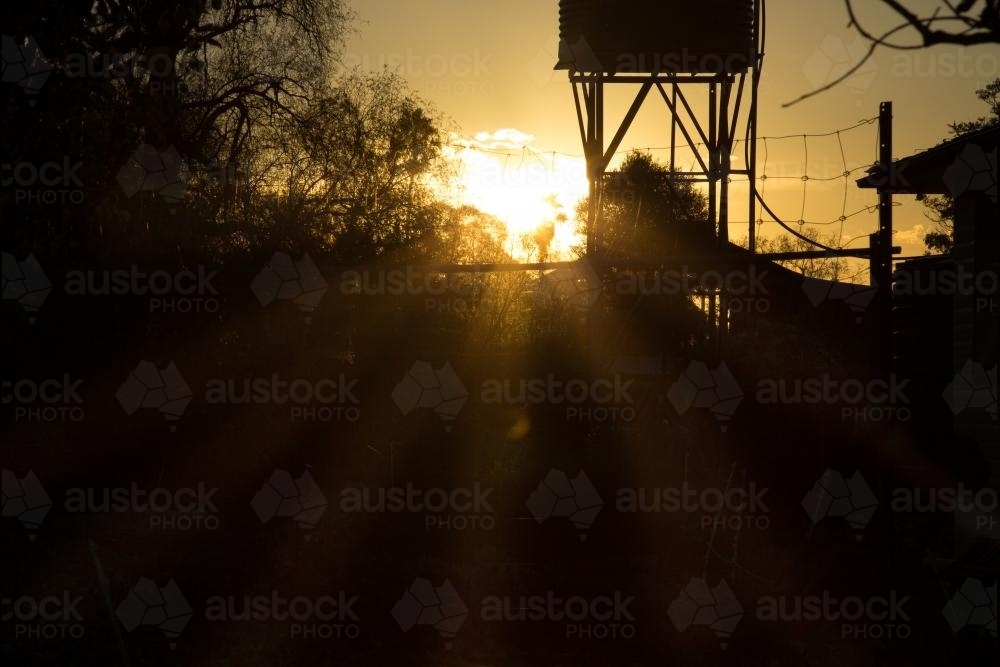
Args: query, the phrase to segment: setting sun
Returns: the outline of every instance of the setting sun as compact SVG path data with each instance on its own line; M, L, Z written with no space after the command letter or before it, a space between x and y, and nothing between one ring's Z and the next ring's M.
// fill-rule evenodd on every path
M560 260L573 258L573 248L581 243L576 214L577 204L586 197L588 189L584 158L554 153L542 153L532 148L534 137L510 128L492 132L480 132L472 139L455 135L444 153L457 171L456 178L444 189L447 197L453 204L473 206L501 220L507 227L506 251L517 261L539 260L539 251L534 239L538 233L550 228L553 234L547 259Z

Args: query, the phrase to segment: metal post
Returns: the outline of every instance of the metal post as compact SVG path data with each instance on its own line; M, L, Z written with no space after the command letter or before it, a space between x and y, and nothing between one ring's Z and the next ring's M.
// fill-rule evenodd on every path
M729 111L732 88L732 82L727 80L722 83L722 93L720 101L720 111L719 120L720 124L718 140L718 161L720 169L719 180L720 195L719 206L719 247L725 247L729 241L729 232L728 228L729 216L729 183L732 146L730 134Z
M670 155L670 168L672 171L677 169L676 160L676 152L677 126L678 120L676 111L677 107L677 94L678 84L674 82L672 88L672 105L670 105L671 119Z
M880 163L883 181L879 191L878 265L876 269L878 286L882 290L889 290L892 276L892 257L891 253L893 226L893 154L893 102L883 102L880 106L879 130L880 136Z
M751 91L752 99L748 118L749 128L748 137L749 147L749 162L746 166L748 174L749 200L749 220L748 243L750 252L756 252L757 241L756 234L756 219L757 203L754 194L756 190L757 158L757 133L758 111L758 86L754 84ZM754 71L755 79L758 73ZM757 68L756 62L753 68Z
M886 370L891 367L892 359L891 328L892 298L892 244L893 222L893 109L892 102L882 102L880 106L879 129L879 157L882 180L878 189L879 209L879 229L874 238L872 276L878 287L876 306L878 314L876 322L877 326L876 338L879 342L875 351L877 366Z
M709 134L707 151L709 158L707 179L709 183L708 202L710 220L714 228L718 223L718 141L717 106L718 98L716 82L709 85Z
M597 137L597 107L598 103L597 88L598 84L593 80L589 80L583 83L586 114L585 122L586 126L585 155L587 174L589 181L589 205L587 227L586 251L588 258L593 258L596 251L596 244L595 233L598 214L597 189L598 170L597 157L601 151L595 150L595 144Z
M759 83L763 53L763 46L761 39L763 34L762 19L762 0L754 0L754 51L748 72L748 77L752 71L751 99L747 122L748 126L747 139L749 143L747 154L748 158L747 171L749 192L748 239L748 245L751 253L756 252L757 241L756 234L756 218L757 204L755 196L756 188L757 158L757 133L759 90Z
M717 84L713 81L709 86L708 94L709 108L709 138L707 150L709 160L707 177L709 190L708 195L709 218L714 230L718 234L717 238L721 238L721 234L717 229L719 223L718 208L718 143L718 97ZM719 345L721 340L720 332L717 324L721 318L718 311L719 303L715 293L711 293L709 297L710 319L710 331L715 345Z
M595 91L596 104L595 143L594 147L596 160L594 193L597 204L597 214L594 221L594 233L595 243L599 242L600 238L598 225L600 213L602 190L602 182L607 166L604 161L605 144L604 135L604 113L605 109L604 94L604 82L603 75L598 75Z

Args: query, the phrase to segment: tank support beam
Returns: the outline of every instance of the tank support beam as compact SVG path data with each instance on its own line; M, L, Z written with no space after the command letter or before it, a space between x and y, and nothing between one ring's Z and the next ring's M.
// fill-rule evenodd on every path
M586 238L587 257L598 266L604 263L601 256L608 250L602 246L600 216L603 185L608 169L655 85L669 112L670 169L680 171L678 161L691 155L693 162L685 176L694 182L706 184L709 218L720 247L730 244L729 218L734 201L730 186L731 177L739 176L747 179L748 242L751 252L756 250L756 203L754 197L756 178L758 99L762 58L761 1L754 0L755 51L747 68L741 71L715 72L584 72L571 69L569 74L584 148L589 184L589 204ZM605 145L605 89L607 85L631 85L640 87L629 108L615 130L610 144ZM710 303L708 315L721 337L727 328L726 303ZM707 108L694 109L685 90L685 86L696 86L698 91L707 91ZM740 136L747 142L744 169L733 169L733 152ZM681 137L687 142L686 146L677 144Z
M669 113L671 169L678 169L679 148L687 149L695 163L689 173L694 181L707 184L710 219L720 244L730 242L729 217L732 204L730 181L733 176L756 177L756 167L752 159L744 169L734 169L732 160L737 131L745 129L750 142L754 143L756 133L755 104L748 102L749 112L742 114L744 98L755 92L757 77L747 72L736 74L699 75L657 74L624 77L608 74L571 74L571 79L590 185L590 207L587 224L587 251L592 257L600 251L598 240L600 225L597 219L603 178L655 85ZM623 118L616 128L611 143L605 143L605 86L619 83L639 84L639 88ZM708 90L707 111L698 114L683 87L691 85ZM755 240L754 219L755 205L749 196L748 238ZM750 154L755 157L756 147L750 146ZM687 145L677 146L682 136Z

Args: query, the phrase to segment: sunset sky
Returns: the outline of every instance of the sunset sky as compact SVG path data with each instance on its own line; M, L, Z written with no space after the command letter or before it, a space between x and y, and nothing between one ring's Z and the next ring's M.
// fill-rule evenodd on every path
M557 0L512 0L502 3L450 0L351 0L358 17L358 32L348 41L344 66L376 71L388 66L406 78L416 92L444 117L457 145L482 147L492 152L451 149L462 165L461 192L454 195L504 219L514 231L530 229L555 206L570 206L585 193L581 147L571 88L565 72L554 72L559 8ZM994 48L941 47L911 52L880 51L868 70L840 87L787 109L781 106L830 79L825 54L842 61L864 46L847 25L847 13L840 0L769 0L768 43L761 93L760 137L829 133L877 116L880 100L895 102L895 152L898 158L937 144L948 135L948 122L982 116L987 108L974 97L976 88L996 77L999 57ZM875 161L877 125L872 124L842 134L844 153L837 137L803 141L802 137L768 140L766 174L793 177L768 180L762 188L773 209L788 221L837 222L815 228L823 234L842 234L843 243L875 230L875 213L856 215L842 226L837 219L874 203L873 195L856 190L852 173L845 207L844 180L801 182L804 170L813 178L835 178L843 172L844 157L850 170ZM621 149L666 147L670 141L664 106L648 103ZM897 210L896 241L907 255L923 253L922 238L930 226L922 205L905 197ZM869 3L857 3L873 32L891 27L887 16ZM745 206L731 215L732 239L746 237ZM609 96L609 109L624 115L632 90L618 97ZM775 237L780 228L765 222L760 234ZM668 154L662 150L651 153L665 162ZM736 188L734 197L746 197L746 188ZM690 160L679 159L681 168L690 168ZM850 247L867 245L863 237Z

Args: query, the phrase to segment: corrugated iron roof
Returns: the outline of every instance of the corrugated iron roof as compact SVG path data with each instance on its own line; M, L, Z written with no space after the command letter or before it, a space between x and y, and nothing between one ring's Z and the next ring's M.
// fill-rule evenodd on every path
M1000 134L1000 126L993 126L951 139L920 153L893 162L891 173L887 176L879 165L872 167L867 176L857 181L858 187L865 189L877 189L883 186L888 178L891 192L897 194L931 195L954 194L946 179L946 173L969 149L978 154L992 152L994 175L996 167L996 151Z

